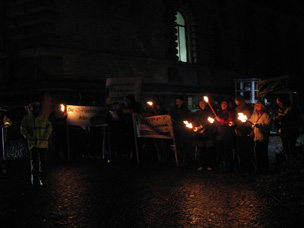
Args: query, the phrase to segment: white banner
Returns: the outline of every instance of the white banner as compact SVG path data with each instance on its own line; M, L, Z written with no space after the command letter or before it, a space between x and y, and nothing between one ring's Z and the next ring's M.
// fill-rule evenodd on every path
M173 132L173 128L171 118L169 115L162 115L147 117L143 117L137 114L134 118L136 132L136 136L139 137L151 138L155 138L172 139L174 135Z
M68 115L67 117L67 121L69 125L81 126L88 127L86 126L91 126L91 121L90 123L91 118L97 115L102 109L102 107L90 106L81 106L67 105L67 111Z
M135 77L137 78L127 77L125 78L107 78L106 83L106 89L107 93L106 104L111 104L114 102L118 102L122 103L124 101L124 97L129 94L133 94L135 98L136 102L140 100L140 95L142 78Z

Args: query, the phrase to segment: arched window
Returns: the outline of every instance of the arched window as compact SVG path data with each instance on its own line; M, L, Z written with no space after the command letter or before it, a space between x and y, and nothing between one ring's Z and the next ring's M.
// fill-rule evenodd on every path
M176 21L177 38L176 43L177 41L177 48L178 54L177 52L178 59L179 61L184 62L188 62L187 45L186 32L186 25L185 20L183 16L179 11L178 13L177 11L175 23Z

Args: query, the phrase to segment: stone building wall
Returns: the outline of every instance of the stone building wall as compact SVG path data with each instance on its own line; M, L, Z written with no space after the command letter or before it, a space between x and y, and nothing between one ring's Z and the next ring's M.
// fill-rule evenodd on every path
M37 90L87 90L93 87L99 94L105 91L105 79L111 77L143 77L143 96L158 94L172 100L175 94L182 94L186 96L198 96L203 93L211 93L233 95L233 78L261 78L280 75L290 71L304 71L299 67L304 58L290 58L290 56L300 56L302 49L303 27L301 19L264 4L260 4L247 0L206 1L194 0L73 0L11 0L1 4L6 8L0 12L5 15L6 27L1 23L1 31L5 31L0 40L6 43L0 52L2 70L0 80L6 79L8 85L2 90L2 95L11 95L16 94L29 96ZM185 13L189 27L189 39L191 43L191 63L178 62L176 56L175 14L177 10Z

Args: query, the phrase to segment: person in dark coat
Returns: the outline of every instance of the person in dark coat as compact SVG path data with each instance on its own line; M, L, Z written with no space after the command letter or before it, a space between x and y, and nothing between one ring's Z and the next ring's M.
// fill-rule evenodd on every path
M221 102L221 110L217 116L216 117L216 148L219 166L219 168L226 172L230 172L233 171L233 149L236 135L234 130L235 130L233 126L234 124L233 116L229 110L228 109L228 102L225 100Z
M199 166L198 171L205 170L212 170L216 165L216 156L214 146L214 142L215 124L211 123L208 119L210 117L214 117L210 109L202 98L199 102L200 111L199 110L192 114L193 132L194 132L193 139L193 146L196 147L199 157Z
M190 112L186 105L182 96L178 96L175 101L176 101L176 106L175 108L170 114L172 118L174 131L176 146L177 151L178 155L179 164L182 166L186 166L190 162L189 149L189 142L191 131L187 129L183 121L187 120L189 118L189 114Z
M130 159L134 161L136 157L135 155L136 149L135 140L135 136L133 126L133 114L142 114L144 110L143 107L140 102L139 102L135 100L135 96L133 94L129 94L123 99L125 100L124 104L122 107L123 116L122 114L121 119L122 120L125 126L125 136L129 145L127 146L130 152Z
M245 174L250 174L254 173L254 148L253 131L251 127L245 122L240 121L242 120L236 119L235 124L236 122L236 131L237 139L236 137L237 151L238 167L238 171ZM238 117L237 115L242 113L244 115L249 119L250 118L253 111L251 105L246 103L245 99L243 96L239 95L235 97L236 109L236 118Z
M292 161L295 157L295 151L296 141L299 136L300 132L299 131L300 111L298 107L297 107L291 103L290 99L289 99L282 96L281 97L277 97L276 102L279 107L278 111L278 115L274 118L276 125L279 129L280 136L282 141L283 153L287 167L291 166L293 162Z

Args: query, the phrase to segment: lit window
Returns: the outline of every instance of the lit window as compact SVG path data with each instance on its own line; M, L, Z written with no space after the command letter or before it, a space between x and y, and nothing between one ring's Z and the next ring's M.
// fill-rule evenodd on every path
M179 61L184 62L188 62L187 53L187 46L186 33L186 29L185 20L181 13L177 11L176 20L177 38L176 43L177 41L177 48L178 54L177 52L178 59Z

